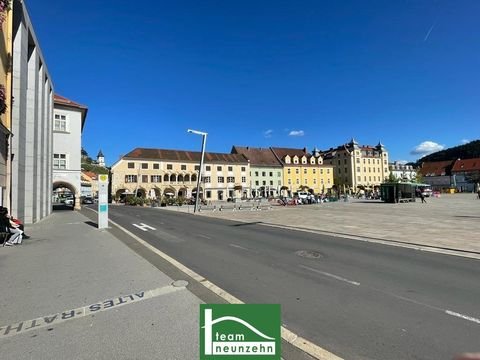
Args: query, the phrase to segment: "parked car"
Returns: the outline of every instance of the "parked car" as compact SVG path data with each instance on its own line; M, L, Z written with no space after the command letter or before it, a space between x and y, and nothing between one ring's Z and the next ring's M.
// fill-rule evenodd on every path
M66 198L64 203L66 204L64 205L74 205L74 199L73 197L70 197Z
M94 202L93 198L91 197L85 197L82 202L84 204L93 204Z

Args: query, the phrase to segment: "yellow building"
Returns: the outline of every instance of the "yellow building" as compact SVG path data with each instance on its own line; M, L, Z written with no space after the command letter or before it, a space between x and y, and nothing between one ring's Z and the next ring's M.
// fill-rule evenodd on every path
M183 198L189 198L196 195L197 177L199 172L200 152L177 150L137 148L124 156L112 166L112 197L117 200L129 194L137 192L138 196L153 199L158 199L162 197ZM250 186L250 166L248 161L242 154L210 153L205 153L203 177L201 182L200 195L207 201L226 200L230 198L248 197Z
M388 159L388 153L383 144L380 143L376 146L361 146L353 139L348 143L324 152L324 162L329 164L334 167L334 174L335 184L338 185L340 191L347 191L356 192L361 189L372 190L378 188L381 183L388 179L389 174Z
M1 29L0 42L0 132L2 140L0 142L0 205L5 206L10 206L10 199L9 197L11 185L10 176L11 170L11 166L9 146L11 131L11 107L12 57L12 50L13 46L12 35L13 21L12 10L9 8L0 8L0 25Z
M308 191L317 194L326 193L334 185L333 176L333 170L332 166L324 164L322 156L318 150L314 149L313 154L308 153L306 148L302 149L288 148L282 148L272 147L271 149L283 167L283 185L282 189L290 195L299 191Z

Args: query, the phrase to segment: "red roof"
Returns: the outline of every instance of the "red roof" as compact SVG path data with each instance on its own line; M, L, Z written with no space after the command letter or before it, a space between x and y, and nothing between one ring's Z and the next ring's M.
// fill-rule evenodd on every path
M192 162L200 162L201 152L197 152L180 150L159 149L141 148L136 148L124 156L123 158L159 160L181 161ZM239 163L248 164L247 158L240 154L216 153L205 152L205 162L210 163Z
M250 160L250 165L257 166L274 166L281 167L281 164L275 156L270 148L243 147L237 146L233 146L232 150L231 152L235 154L243 154L246 158Z
M426 162L422 163L422 167L417 171L424 176L437 176L450 175L450 172L454 161L450 160L446 161L428 162Z
M54 103L60 105L61 105L78 108L81 109L86 109L88 108L84 105L82 105L71 100L60 95L56 94L54 94Z
M477 171L480 171L480 158L474 158L472 159L465 159L461 160L461 159L456 160L453 166L452 171L453 172Z
M86 175L87 176L93 180L95 180L97 178L97 174L93 172L89 171L82 170L82 174Z

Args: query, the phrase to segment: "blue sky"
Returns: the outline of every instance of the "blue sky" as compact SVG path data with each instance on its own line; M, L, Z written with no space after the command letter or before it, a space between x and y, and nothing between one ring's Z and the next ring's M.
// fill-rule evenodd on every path
M103 0L94 2L25 0L57 93L88 106L89 112L83 136L83 145L92 157L102 148L108 165L137 146L199 150L201 138L186 132L189 127L208 132L207 151L229 152L232 145L303 147L325 149L347 142L353 135L361 144L376 145L380 139L390 152L390 160L414 160L429 151L480 138L480 70L480 25L478 21L480 1L382 1L152 1Z

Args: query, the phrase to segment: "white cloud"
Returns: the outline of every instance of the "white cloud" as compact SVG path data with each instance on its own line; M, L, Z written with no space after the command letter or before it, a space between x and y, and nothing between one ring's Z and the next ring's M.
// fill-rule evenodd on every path
M432 141L424 141L415 147L411 152L412 155L426 155L435 152L443 150L445 146Z
M291 131L290 131L288 135L291 136L304 136L304 131L302 130L293 130Z
M466 139L462 139L461 142L461 144L466 144L470 142L470 140Z
M269 130L264 131L264 133L263 133L265 138L269 138L273 136L272 135L274 131L271 129L267 129Z

